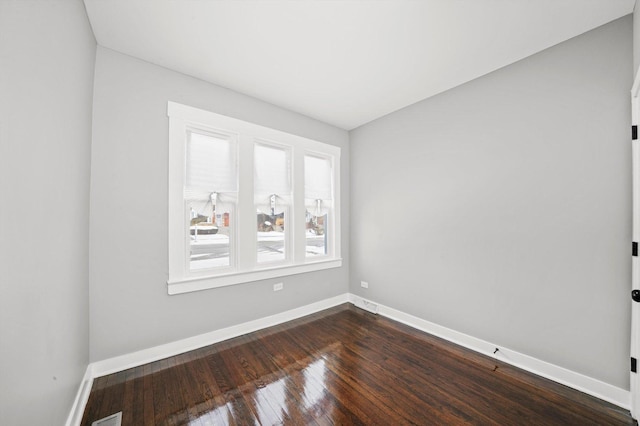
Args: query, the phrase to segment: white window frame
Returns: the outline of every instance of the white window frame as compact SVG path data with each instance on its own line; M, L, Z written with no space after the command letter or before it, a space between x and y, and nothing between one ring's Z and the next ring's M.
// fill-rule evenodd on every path
M173 102L168 102L169 132L168 233L169 255L169 278L167 282L169 294L178 294L333 268L342 266L341 252L340 203L340 148L327 144L252 123ZM198 129L237 135L237 148L238 198L235 206L234 241L233 247L235 262L228 268L218 271L214 269L194 272L189 270L189 249L184 189L187 131ZM287 235L291 252L285 262L259 264L257 260L256 211L254 199L253 152L255 143L264 143L269 140L290 149L293 196L286 225L291 232ZM328 236L326 256L306 257L304 166L304 155L313 155L331 159L333 167L333 201L330 213L331 231Z

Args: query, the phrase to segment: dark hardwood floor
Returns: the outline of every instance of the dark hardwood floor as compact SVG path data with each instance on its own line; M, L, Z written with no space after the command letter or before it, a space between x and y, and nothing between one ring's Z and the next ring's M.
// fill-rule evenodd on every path
M95 379L81 425L89 425L96 420L122 410L123 425L245 425L249 424L336 425L446 425L469 424L498 425L634 425L628 411L569 388L478 354L385 318L371 314L348 305L342 305L304 318L187 353Z

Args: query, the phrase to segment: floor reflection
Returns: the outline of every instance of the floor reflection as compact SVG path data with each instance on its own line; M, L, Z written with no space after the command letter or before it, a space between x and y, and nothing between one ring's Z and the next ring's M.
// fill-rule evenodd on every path
M309 365L303 372L306 384L304 389L305 407L308 410L312 410L324 396L325 392L324 384L325 378L326 368L324 359L320 359ZM315 381L320 380L320 386L315 386L309 385L309 383Z
M191 417L188 424L193 426L214 425L233 425L238 424L236 420L242 418L242 424L251 424L246 414L250 413L253 417L253 424L259 425L292 424L303 424L312 423L314 419L330 414L331 410L331 402L327 401L326 382L327 374L326 353L338 350L336 343L318 353L319 358L308 357L285 366L274 365L267 375L259 376L252 374L253 370L246 358L239 358L238 363L244 371L244 384L237 388L216 394L209 393L208 398L187 410L198 413L196 418ZM180 412L167 424L180 424ZM281 354L269 353L273 360L282 358ZM232 358L233 349L228 351L227 358ZM230 369L239 368L230 365ZM202 362L200 359L192 362Z

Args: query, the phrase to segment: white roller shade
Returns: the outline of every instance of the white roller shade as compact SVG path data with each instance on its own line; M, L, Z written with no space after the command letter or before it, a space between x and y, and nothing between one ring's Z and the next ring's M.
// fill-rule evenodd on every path
M208 198L212 192L237 192L236 152L234 140L224 135L217 136L189 132L186 153L185 198Z
M254 153L254 189L256 197L261 199L268 195L275 194L281 197L287 197L291 192L290 165L290 159L287 151L283 149L256 143Z
M332 173L331 162L329 159L306 155L305 158L305 198L309 200L318 200L318 199L326 201L332 199Z

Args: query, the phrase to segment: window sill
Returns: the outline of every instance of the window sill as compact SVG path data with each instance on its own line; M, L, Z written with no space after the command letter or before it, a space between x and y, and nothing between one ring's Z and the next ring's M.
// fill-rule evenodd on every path
M222 275L187 278L168 282L168 294L173 295L239 284L280 277L322 270L340 267L342 266L342 259L338 258L310 263L286 266L281 266L267 269L263 269L247 272L240 272Z

